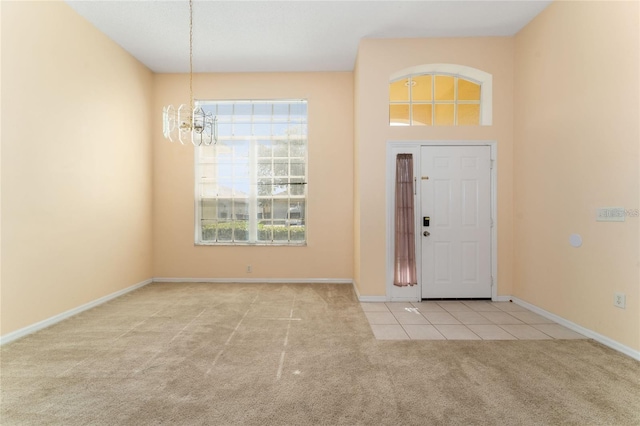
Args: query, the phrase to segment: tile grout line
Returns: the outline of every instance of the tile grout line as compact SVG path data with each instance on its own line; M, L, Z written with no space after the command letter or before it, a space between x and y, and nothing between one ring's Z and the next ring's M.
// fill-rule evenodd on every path
M537 328L536 325L554 324L559 325L554 322L547 322L538 324L532 323L528 323L512 314L514 312L519 312L528 313L531 311L525 310L505 310L495 305L496 311L486 310L488 311L480 311L474 310L472 306L461 301L469 310L458 311L454 310L450 311L438 302L433 302L443 311L432 311L436 313L445 313L455 318L458 324L434 324L425 316L425 312L421 311L416 307L417 311L427 322L427 324L414 324L417 325L430 325L438 330L437 325L460 325L466 328L469 332L485 341L504 340L502 339L484 339L472 330L468 325L489 325L497 327L515 340L537 340L539 339L520 338L514 335L505 329L502 325L513 325L526 326L532 328L552 340L564 340L561 338L557 338ZM410 340L432 340L430 339L412 339L404 326L413 324L402 324L396 315L397 312L404 312L402 311L395 311L390 309L387 302L375 303L384 306L387 310L382 310L364 311L369 324L371 327L375 325L399 325L404 333L408 336ZM456 312L471 312L479 315L487 319L492 324L467 324L461 321L452 314ZM397 324L373 324L367 313L391 313ZM499 324L484 315L486 313L494 313L497 312L505 314L514 319L518 324ZM444 336L448 340L467 340L465 339L450 339ZM494 306L491 302L486 302L487 305Z

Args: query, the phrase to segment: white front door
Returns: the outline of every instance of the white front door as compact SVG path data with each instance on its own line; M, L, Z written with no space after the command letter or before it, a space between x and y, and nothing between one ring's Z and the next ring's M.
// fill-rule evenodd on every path
M421 293L423 299L439 298L491 298L491 270L491 163L489 146L422 146L421 150L420 191L421 189L420 226L416 229L420 236L422 252Z

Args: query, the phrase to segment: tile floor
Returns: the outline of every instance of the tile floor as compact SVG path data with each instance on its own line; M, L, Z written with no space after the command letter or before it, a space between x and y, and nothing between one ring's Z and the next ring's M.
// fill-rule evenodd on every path
M470 301L424 301L415 303L390 302L386 303L361 303L362 308L370 324L375 337L379 340L526 340L551 339L586 339L586 337L514 303L510 302Z

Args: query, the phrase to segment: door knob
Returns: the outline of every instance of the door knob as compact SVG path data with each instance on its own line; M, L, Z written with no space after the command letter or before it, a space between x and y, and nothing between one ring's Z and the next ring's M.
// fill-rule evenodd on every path
M428 231L424 231L423 234L423 236L428 237L430 234L430 232Z

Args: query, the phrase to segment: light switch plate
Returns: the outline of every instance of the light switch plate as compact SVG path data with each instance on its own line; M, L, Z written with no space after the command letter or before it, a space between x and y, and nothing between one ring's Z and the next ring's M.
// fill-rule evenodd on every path
M596 216L596 221L605 222L625 222L625 211L624 207L603 207L597 209Z

